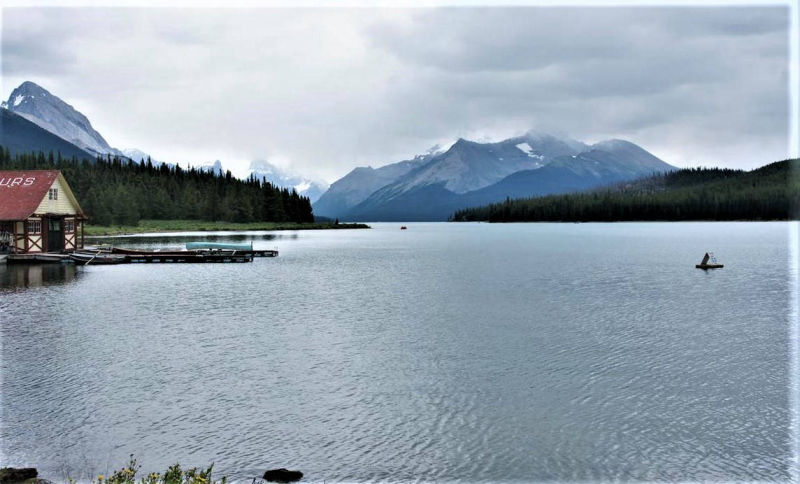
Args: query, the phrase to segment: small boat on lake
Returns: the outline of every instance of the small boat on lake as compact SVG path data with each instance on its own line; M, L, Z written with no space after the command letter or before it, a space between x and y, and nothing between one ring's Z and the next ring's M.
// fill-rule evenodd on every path
M716 259L712 252L706 252L700 264L696 264L696 268L701 269L712 269L723 268L724 266L723 264L719 264Z
M399 229L403 230L407 230L407 226L404 225Z
M186 243L186 250L223 250L246 251L253 251L253 247L252 242L248 243L242 243L238 244L234 243L198 242L190 242Z
M77 251L70 254L69 258L77 264L84 265L98 265L119 264L127 262L127 257L124 255L114 254L106 252L96 251L97 252Z

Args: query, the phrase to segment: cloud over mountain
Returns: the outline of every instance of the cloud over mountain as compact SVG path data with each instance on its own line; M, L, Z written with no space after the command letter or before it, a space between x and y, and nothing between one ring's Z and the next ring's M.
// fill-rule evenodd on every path
M234 171L245 172L251 160L264 158L313 177L334 180L358 165L375 165L379 160L408 159L436 143L448 144L459 138L497 141L522 134L532 126L551 132L563 131L588 142L617 137L631 140L680 165L756 166L787 155L788 8L763 6L757 7L701 7L592 8L516 7L388 9L257 9L39 8L7 9L3 15L2 68L7 87L32 79L75 103L118 146L145 146L161 158L192 164L220 158Z

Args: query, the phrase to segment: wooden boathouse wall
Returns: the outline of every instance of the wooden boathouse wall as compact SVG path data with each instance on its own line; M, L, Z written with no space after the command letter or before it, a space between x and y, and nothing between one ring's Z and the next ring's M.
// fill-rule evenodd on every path
M31 170L29 171L0 171L0 252L23 253L70 252L83 247L83 224L86 218L79 204L62 174L56 170Z

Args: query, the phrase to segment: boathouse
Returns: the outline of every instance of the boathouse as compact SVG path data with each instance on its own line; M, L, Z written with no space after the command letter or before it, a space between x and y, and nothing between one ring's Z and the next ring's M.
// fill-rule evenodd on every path
M0 253L15 253L68 252L83 247L83 223L86 218L79 204L61 172L57 170L28 170L26 171L0 171Z

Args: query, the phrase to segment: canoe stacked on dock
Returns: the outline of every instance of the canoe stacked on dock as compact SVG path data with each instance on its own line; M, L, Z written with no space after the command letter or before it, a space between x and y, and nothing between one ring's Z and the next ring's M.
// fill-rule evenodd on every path
M254 257L275 257L279 254L277 250L261 249L253 249L252 242L240 244L228 243L202 242L189 242L185 244L187 250L221 251L234 251L238 254L248 254Z

